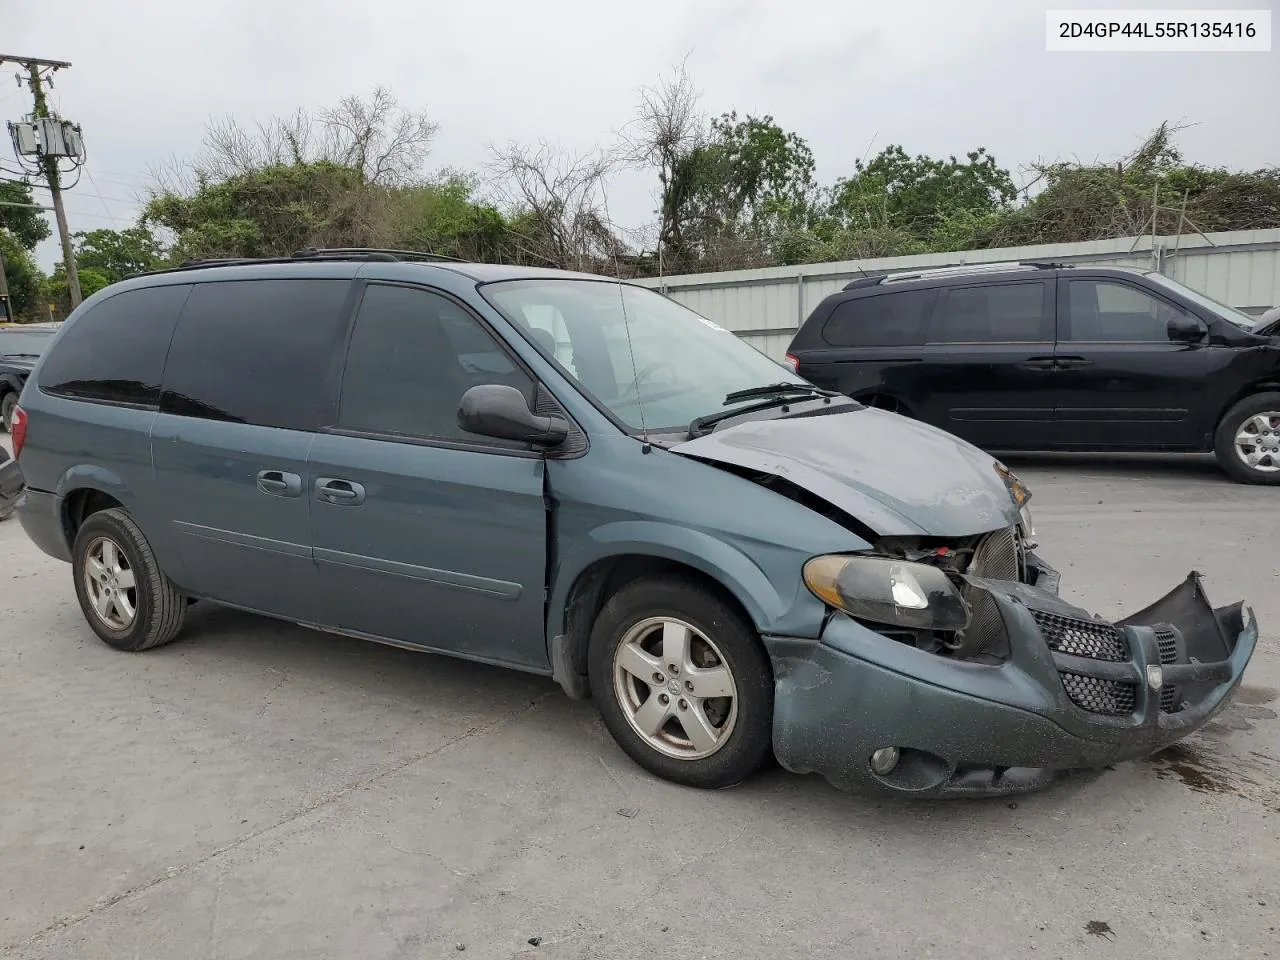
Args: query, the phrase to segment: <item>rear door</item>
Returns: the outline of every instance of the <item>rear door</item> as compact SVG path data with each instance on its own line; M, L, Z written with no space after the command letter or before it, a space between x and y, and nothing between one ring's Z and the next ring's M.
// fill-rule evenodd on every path
M1172 342L1168 335L1169 321L1180 318L1192 323L1201 322L1180 306L1142 284L1111 276L1073 277L1059 280L1059 315L1056 380L1058 388L1056 417L1062 445L1079 448L1161 449L1204 445L1203 428L1191 412L1203 410L1213 374L1232 357L1230 349L1211 346L1207 333L1196 343Z
M856 296L836 303L818 331L804 331L804 346L793 345L794 354L800 362L799 373L815 384L858 398L878 398L889 410L901 405L916 412L929 400L920 376L926 325L938 291L932 289L915 289Z
M546 668L544 620L547 544L547 508L544 498L545 460L527 445L485 438L460 431L457 415L462 394L476 383L507 383L533 399L534 382L473 313L445 293L416 286L371 282L363 292L346 358L335 425L317 437L310 454L312 528L323 609L321 622L345 631L516 666Z
M190 592L236 606L297 620L314 621L317 611L317 579L310 539L308 453L316 428L329 421L349 316L350 280L309 277L195 283L172 339L151 445L155 476L169 528L184 569L181 585Z
M930 327L919 377L922 391L928 398L920 411L922 418L979 446L991 449L1043 449L1053 444L1054 391L1054 279L1038 278L953 285L941 290Z

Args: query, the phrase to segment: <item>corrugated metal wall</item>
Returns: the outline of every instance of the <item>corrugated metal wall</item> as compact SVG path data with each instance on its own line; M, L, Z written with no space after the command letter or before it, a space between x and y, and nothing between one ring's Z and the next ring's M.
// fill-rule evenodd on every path
M781 359L799 322L825 297L840 290L850 280L866 273L1013 260L1046 260L1066 262L1092 262L1146 268L1155 266L1167 275L1229 305L1257 315L1280 302L1280 229L1166 237L1145 237L1075 243L972 251L644 279L636 283L664 290L672 298L733 331L770 356Z

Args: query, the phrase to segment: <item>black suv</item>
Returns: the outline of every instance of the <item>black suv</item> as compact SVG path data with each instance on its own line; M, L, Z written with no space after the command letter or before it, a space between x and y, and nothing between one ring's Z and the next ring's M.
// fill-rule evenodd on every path
M1212 451L1226 472L1246 483L1280 484L1280 338L1272 328L1156 272L1117 267L1022 262L979 265L858 278L821 302L796 334L786 359L804 378L870 404L918 418L991 451Z
M0 326L0 429L9 430L13 414L27 377L36 362L61 325L59 321L33 324Z

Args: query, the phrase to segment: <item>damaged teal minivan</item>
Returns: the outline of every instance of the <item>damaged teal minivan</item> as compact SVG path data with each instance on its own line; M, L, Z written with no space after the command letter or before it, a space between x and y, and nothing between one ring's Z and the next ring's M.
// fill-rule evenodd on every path
M397 251L311 250L276 260L199 262L125 281L94 294L67 321L26 382L12 432L27 487L18 515L35 544L69 564L87 623L107 645L138 652L175 639L189 604L200 598L338 633L552 676L571 697L593 699L617 744L646 770L682 784L711 788L742 782L772 754L789 771L819 773L841 788L875 787L911 796L998 794L1037 789L1064 772L1151 754L1205 724L1240 680L1258 639L1255 619L1241 603L1213 608L1195 572L1150 607L1111 623L1057 597L1058 574L1035 553L1026 487L998 461L952 435L812 386L718 326L651 290L583 274L458 262Z

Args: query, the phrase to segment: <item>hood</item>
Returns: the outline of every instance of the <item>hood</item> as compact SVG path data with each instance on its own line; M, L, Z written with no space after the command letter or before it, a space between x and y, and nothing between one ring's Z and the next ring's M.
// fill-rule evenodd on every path
M827 415L752 421L722 428L710 434L672 446L673 452L714 464L721 464L777 476L830 503L883 536L921 536L964 537L1016 524L1020 513L992 457L955 436L903 416L871 408Z

